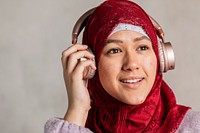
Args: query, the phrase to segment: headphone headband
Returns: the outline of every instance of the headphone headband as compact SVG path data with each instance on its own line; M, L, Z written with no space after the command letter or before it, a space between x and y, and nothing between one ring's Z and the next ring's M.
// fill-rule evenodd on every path
M82 15L77 21L74 26L72 33L72 44L78 43L77 42L78 38L78 34L79 35L81 31L84 27L90 15L94 12L96 8L93 8L89 10Z
M153 17L149 16L150 19L154 27L155 27L157 36L159 37L161 41L158 50L159 48L160 68L160 72L166 72L175 68L175 64L174 53L170 42L164 42L164 32L162 28L158 23ZM72 44L76 44L78 39L78 37L80 33L85 26L88 19L91 14L95 11L96 7L94 7L83 14L77 21L74 26L72 33Z

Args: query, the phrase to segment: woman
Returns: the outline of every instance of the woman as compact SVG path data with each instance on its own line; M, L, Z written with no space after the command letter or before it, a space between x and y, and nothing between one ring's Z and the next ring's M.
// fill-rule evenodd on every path
M55 118L51 119L45 124L45 133L60 132L96 132L100 133L107 132L119 133L146 132L152 133L157 132L200 132L200 114L192 111L188 107L177 105L175 97L171 89L163 80L160 71L161 68L157 36L156 31L149 17L141 7L130 1L118 0L120 1L109 0L102 3L90 16L85 28L83 39L83 45L77 44L73 45L63 52L62 58L63 70L68 96L68 110L63 120ZM92 71L96 70L94 77L88 81L85 72L89 67ZM81 61L79 60L86 57L88 60ZM88 47L92 50L93 54L88 51ZM92 62L95 58L96 63Z

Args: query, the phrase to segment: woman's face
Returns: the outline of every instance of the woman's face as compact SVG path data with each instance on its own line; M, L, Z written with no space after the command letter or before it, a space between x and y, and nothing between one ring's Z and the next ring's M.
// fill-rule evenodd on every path
M104 48L100 57L98 68L100 81L102 85L106 92L116 99L127 104L134 105L140 104L144 102L152 87L153 86L156 74L157 62L156 56L152 47L152 44L148 37L144 36L144 35L137 32L131 31L125 30L127 31L119 31L109 36Z

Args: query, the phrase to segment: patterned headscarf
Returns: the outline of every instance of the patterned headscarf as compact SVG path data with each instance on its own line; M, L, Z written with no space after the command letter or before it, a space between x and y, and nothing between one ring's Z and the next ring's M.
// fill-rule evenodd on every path
M162 76L159 72L159 63L158 42L156 32L154 27L149 17L142 8L135 3L130 1L124 0L107 0L97 7L95 11L91 15L86 25L83 37L83 44L89 45L95 55L96 63L97 67L99 61L102 50L105 44L108 37L119 24L122 23L132 24L133 25L142 27L142 28L151 40L158 64L157 68L157 72L154 84L151 90L146 99L142 104L136 105L128 105L119 101L111 96L106 92L102 86L100 81L98 72L96 72L95 77L89 80L88 87L92 101L90 110L88 116L86 127L90 128L94 132L103 133L107 132L120 133L135 133L148 132L152 133L157 132L175 132L179 126L185 114L189 108L179 105L177 105L175 96L169 86L163 81Z

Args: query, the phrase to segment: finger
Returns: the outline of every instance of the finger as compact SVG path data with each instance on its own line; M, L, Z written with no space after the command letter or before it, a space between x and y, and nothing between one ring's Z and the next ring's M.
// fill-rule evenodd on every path
M73 71L72 76L74 79L78 79L79 77L79 80L81 76L81 80L84 79L83 74L84 69L87 67L91 67L91 69L96 70L96 67L93 61L91 60L86 60L84 61L83 61L79 63L78 64L76 67L77 68Z
M68 60L69 55L70 55L75 52L83 50L86 50L88 46L86 45L77 44L73 45L69 47L65 50L62 52L62 58L61 59L63 68L66 69L66 65Z
M80 59L84 59L83 58L85 59L83 60L92 59L90 60L94 59L94 55L89 52L86 50L85 51L81 51L74 53L69 56L68 61L66 68L68 73L72 73L77 65L77 63L79 63L83 61L84 60L80 61Z

